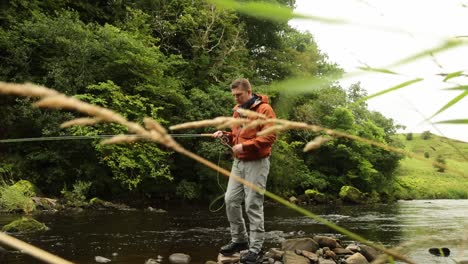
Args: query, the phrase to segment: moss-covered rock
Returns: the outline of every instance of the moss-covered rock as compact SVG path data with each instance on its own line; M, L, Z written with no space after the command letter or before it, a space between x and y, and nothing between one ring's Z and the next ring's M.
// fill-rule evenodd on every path
M89 200L89 205L91 208L100 209L107 209L124 210L128 210L131 208L124 204L117 204L100 199L100 198L95 197Z
M94 206L104 206L106 202L106 201L103 200L97 197L95 197L91 199L90 198L89 205Z
M326 195L316 190L311 189L307 189L305 192L305 194L309 199L318 203L325 203L327 200Z
M34 184L29 181L25 180L21 180L9 187L11 188L21 192L26 196L31 197L39 195L41 193L39 189Z
M25 217L21 217L23 218L14 221L7 225L3 226L2 231L5 232L15 233L20 232L28 232L45 231L49 229L46 225L32 218Z
M347 185L343 186L342 187L339 194L339 195L342 200L353 203L361 204L365 203L364 196L364 194L358 189L352 186L345 186Z

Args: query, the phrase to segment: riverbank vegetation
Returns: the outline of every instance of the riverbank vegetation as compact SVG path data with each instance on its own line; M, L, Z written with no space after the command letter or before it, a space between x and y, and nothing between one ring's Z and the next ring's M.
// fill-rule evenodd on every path
M320 51L311 34L297 31L284 22L279 23L243 15L231 10L220 9L203 1L123 1L114 2L74 1L30 1L14 0L2 5L0 24L0 47L2 59L0 80L8 82L31 82L47 86L90 103L111 109L136 122L141 122L144 117L150 117L167 126L185 122L231 115L232 100L228 86L232 79L243 76L250 79L258 92L268 94L280 118L318 125L396 147L403 147L405 140L394 137L399 125L379 113L368 110L363 100L367 95L358 83L344 88L329 77L342 75L343 71ZM71 186L82 186L90 197L125 200L209 200L219 195L225 179L216 180L217 173L164 147L140 142L126 145L101 145L96 139L9 143L2 143L0 150L0 175L5 181L30 180L47 196L66 196L85 199L71 191ZM403 155L345 138L332 138L315 151L308 153L302 151L304 144L318 136L318 132L293 130L281 134L273 149L271 171L268 184L270 190L285 197L315 190L336 198L343 186L353 186L366 193L374 193L386 200L397 198L420 198L418 192L395 188L395 172ZM59 128L62 122L78 117L78 113L43 110L31 107L32 99L1 95L0 134L2 138L21 138L72 135L88 136L127 133L127 129L120 125L102 123L89 127ZM186 148L228 169L230 157L225 147L212 139L200 138L184 138L179 141ZM274 83L292 78L318 77L324 84L323 88L294 94L272 88ZM189 129L182 133L212 133L213 129ZM291 7L295 1L280 0ZM459 166L446 157L449 166ZM404 181L399 179L400 186L404 186Z

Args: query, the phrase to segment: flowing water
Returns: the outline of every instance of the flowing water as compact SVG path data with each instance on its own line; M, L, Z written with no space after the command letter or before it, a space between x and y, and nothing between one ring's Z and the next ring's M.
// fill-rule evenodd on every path
M16 235L18 238L76 263L95 263L94 256L101 256L111 259L111 263L142 264L149 258L155 258L159 255L164 257L163 263L168 263L167 259L170 254L179 252L191 255L193 263L203 263L207 260L216 260L218 248L230 240L228 224L223 210L215 213L210 212L207 207L180 206L167 209L169 213L159 213L141 210L131 211L89 211L78 213L39 214L34 217L51 228L47 232ZM372 241L379 242L386 246L396 246L406 242L404 249L408 251L407 255L418 263L454 263L452 257L468 259L468 200L417 200L413 201L401 201L395 204L370 206L312 206L307 209ZM283 239L299 237L310 237L317 234L338 236L345 245L351 242L349 238L341 236L331 229L288 208L276 206L265 206L266 248L278 247ZM28 264L41 262L19 253L9 253L0 258L0 263ZM434 257L427 252L429 247L448 247L451 251L450 257ZM0 225L4 225L19 217L14 215L0 215Z

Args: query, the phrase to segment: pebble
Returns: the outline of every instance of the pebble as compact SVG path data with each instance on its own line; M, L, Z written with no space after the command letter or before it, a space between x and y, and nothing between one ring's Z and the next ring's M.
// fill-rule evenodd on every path
M175 264L186 264L190 263L191 259L191 258L189 255L181 253L175 253L169 256L169 262Z
M95 261L98 263L106 263L111 262L111 260L101 256L95 256Z

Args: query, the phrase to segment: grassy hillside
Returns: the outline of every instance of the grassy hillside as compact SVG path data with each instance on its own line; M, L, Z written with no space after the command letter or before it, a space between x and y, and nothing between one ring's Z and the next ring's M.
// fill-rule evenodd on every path
M406 158L401 161L400 167L397 171L397 181L396 182L397 196L403 199L464 198L468 198L468 143L442 137L431 135L429 139L423 140L420 134L413 134L413 140L407 140L405 135L399 135L400 140L405 144L405 149L422 157L426 156L425 161L411 158ZM433 167L432 163L439 154L447 161L447 169L443 172L439 172Z

